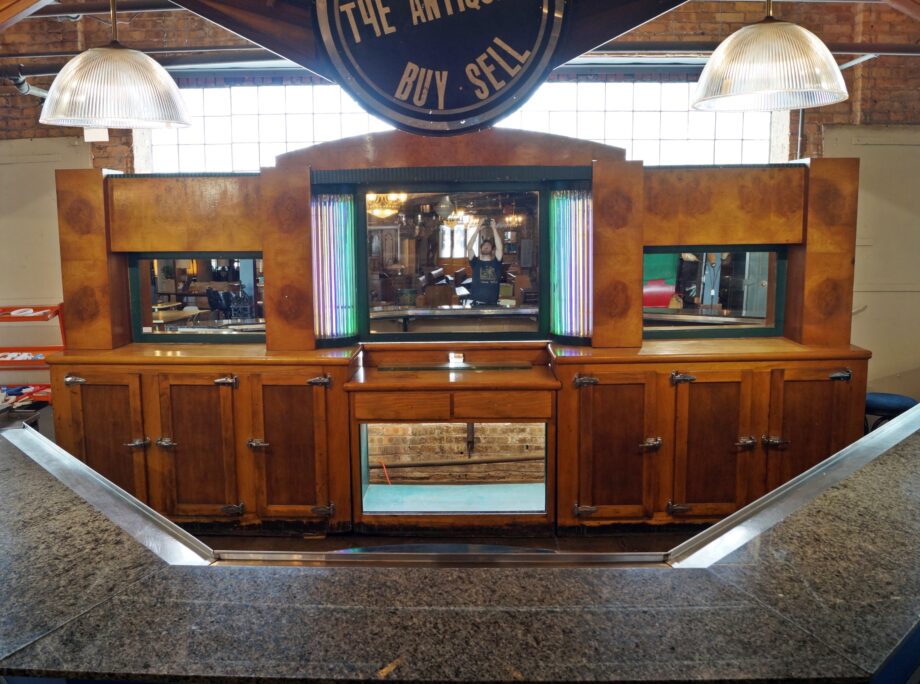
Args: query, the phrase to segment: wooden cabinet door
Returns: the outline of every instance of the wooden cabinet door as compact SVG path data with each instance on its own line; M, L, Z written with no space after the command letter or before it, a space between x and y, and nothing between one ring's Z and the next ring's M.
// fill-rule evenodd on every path
M236 473L234 421L234 405L237 382L235 377L214 373L169 373L158 375L160 411L160 433L156 441L156 449L161 454L166 476L166 504L168 514L178 516L222 516L242 514L231 507L239 503Z
M590 379L597 383L582 386L579 390L580 443L579 448L579 499L574 514L587 523L593 520L629 518L638 519L651 517L653 506L652 460L656 449L661 446L660 438L655 447L656 408L655 399L656 376L654 372L595 373Z
M147 501L146 452L149 441L144 432L139 373L79 371L65 376L63 381L67 391L67 402L70 413L67 435L61 435L61 445L103 476L142 501Z
M257 512L260 518L326 518L332 514L328 499L326 427L326 387L321 384L309 384L310 380L323 377L321 369L307 369L293 373L263 373L253 384L253 436L248 443L251 456L255 461Z
M749 456L757 446L757 441L751 433L753 372L739 370L691 372L684 376L693 380L676 384L675 460L674 467L674 497L670 512L675 515L704 516L720 516L732 513L745 503L746 479L752 476Z
M822 461L847 445L849 432L848 428L850 395L852 390L849 371L845 368L824 365L811 368L784 369L771 371L769 434L764 436L763 443L768 455L768 488L773 489Z

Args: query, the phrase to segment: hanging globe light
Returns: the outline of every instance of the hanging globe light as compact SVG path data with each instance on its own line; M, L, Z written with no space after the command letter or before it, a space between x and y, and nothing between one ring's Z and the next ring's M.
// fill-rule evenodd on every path
M116 0L110 0L112 31L112 42L106 47L92 48L71 59L64 67L53 82L39 119L44 124L104 129L113 128L121 129L177 127L190 125L190 121L182 96L175 82L162 66L144 53L122 46L117 39Z
M808 30L791 23L772 18L772 0L767 1L767 17L760 22L740 29L724 40L713 53L702 72L693 101L693 108L711 111L767 111L801 109L832 104L848 99L848 92L839 67L828 49L820 39Z

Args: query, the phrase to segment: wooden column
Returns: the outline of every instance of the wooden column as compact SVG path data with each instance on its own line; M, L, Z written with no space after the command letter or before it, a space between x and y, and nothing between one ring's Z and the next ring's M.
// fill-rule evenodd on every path
M641 162L614 162L600 159L594 163L592 189L594 220L593 253L594 295L594 319L592 341L592 347L640 347L642 343L642 289L644 190L644 171Z
M789 250L785 336L803 344L831 347L850 345L853 292L859 165L859 159L829 159L811 159L807 183L807 206L804 244Z
M106 217L105 182L101 170L56 170L60 248L62 267L64 325L68 349L112 349L129 343L131 338L126 255L109 253L109 237Z
M310 171L308 167L266 168L262 173L262 230L265 289L266 346L269 351L302 351L315 349L312 267Z

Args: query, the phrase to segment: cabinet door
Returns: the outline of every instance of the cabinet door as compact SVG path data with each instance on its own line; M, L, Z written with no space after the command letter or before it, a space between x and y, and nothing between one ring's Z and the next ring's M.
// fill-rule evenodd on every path
M160 433L155 443L166 472L167 513L177 516L224 516L243 513L232 508L238 501L234 441L234 395L236 391L236 377L211 373L171 373L158 375L160 408Z
M674 495L671 513L694 516L718 516L730 514L743 505L747 478L752 477L750 457L758 442L751 433L752 372L737 370L688 372L693 381L677 383L676 390L675 456Z
M656 373L603 373L595 375L597 384L583 386L579 391L580 420L579 499L575 513L585 521L624 518L639 519L651 516L653 506L652 459L661 442L656 443L655 424L656 407L655 398Z
M771 374L769 433L763 441L768 455L768 488L773 489L822 461L847 445L849 432L848 427L850 394L852 390L849 370L840 367L822 366L821 367L775 370Z
M253 384L253 437L248 444L251 456L255 460L257 512L261 518L321 518L330 516L327 481L326 419L326 387L308 384L312 378L322 378L321 368L293 373L263 373Z
M147 501L146 448L149 443L144 433L139 373L80 371L66 375L63 381L66 388L71 420L67 435L61 435L61 445L103 476L142 501Z

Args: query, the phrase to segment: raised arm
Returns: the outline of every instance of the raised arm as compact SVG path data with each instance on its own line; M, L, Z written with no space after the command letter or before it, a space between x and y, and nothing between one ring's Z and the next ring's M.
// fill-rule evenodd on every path
M467 242L467 256L468 260L472 260L475 255L474 247L479 235L481 227L474 231L473 231Z
M503 254L503 242L501 238L497 226L493 220L491 224L493 239L495 245L494 256L495 260L501 261Z

